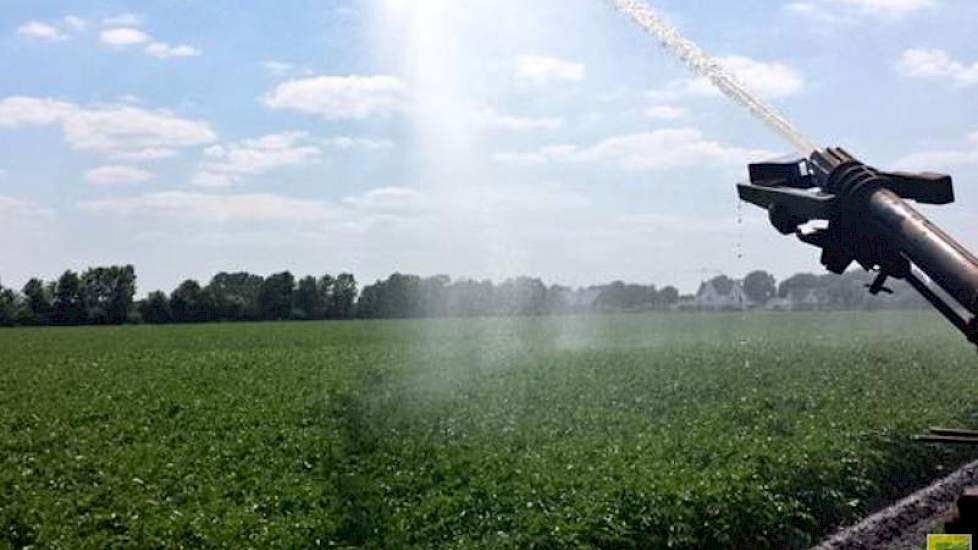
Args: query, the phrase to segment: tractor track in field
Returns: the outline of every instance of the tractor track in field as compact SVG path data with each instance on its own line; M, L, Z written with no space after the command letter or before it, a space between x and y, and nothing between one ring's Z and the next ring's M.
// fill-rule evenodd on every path
M957 497L967 486L978 485L978 461L973 461L947 476L855 524L836 533L810 550L906 550L924 548L927 533L939 528L943 516L950 511Z

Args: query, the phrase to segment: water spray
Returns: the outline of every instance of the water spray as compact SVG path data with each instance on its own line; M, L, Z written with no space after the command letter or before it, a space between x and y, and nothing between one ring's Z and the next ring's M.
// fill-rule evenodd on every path
M718 61L704 52L698 45L686 38L657 12L639 0L607 0L614 8L630 17L644 30L655 37L663 47L671 51L695 73L707 79L728 97L749 109L751 113L762 121L793 145L799 153L806 157L818 149L818 145L799 130L782 114L776 109L756 96L732 74L723 68Z

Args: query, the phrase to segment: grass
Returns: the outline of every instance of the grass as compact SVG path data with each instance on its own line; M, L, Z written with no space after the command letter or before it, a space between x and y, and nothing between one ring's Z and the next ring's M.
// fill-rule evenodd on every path
M975 353L935 316L919 313L840 313L834 314L676 315L499 320L455 320L0 330L0 547L87 548L221 547L556 548L803 548L833 528L910 491L968 458L964 453L911 444L906 437L933 424L971 425L978 398Z

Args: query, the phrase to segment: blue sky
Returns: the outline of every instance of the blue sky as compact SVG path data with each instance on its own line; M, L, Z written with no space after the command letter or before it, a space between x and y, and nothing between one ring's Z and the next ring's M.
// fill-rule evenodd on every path
M622 279L694 288L699 280L721 270L733 275L764 266L780 276L818 268L817 252L774 233L759 210L738 207L734 187L748 160L791 150L742 109L715 93L630 22L600 0L402 0L250 2L177 0L68 2L11 0L0 16L0 277L7 286L20 286L29 276L56 277L63 269L110 263L135 263L142 293L157 288L171 290L186 276L205 280L219 270L309 273L352 271L364 282L399 271L498 279L524 273L571 285ZM709 2L656 1L651 4L822 145L842 145L875 166L949 171L956 177L958 204L926 212L972 248L978 248L974 220L978 210L978 48L975 39L978 4L961 0L837 0Z

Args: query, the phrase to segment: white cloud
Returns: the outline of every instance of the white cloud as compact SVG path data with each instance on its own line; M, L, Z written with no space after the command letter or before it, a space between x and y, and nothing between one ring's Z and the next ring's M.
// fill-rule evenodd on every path
M935 6L934 0L822 0L831 4L848 5L872 13L904 14Z
M69 15L63 18L64 26L71 30L76 31L84 31L87 27L87 21L79 17L73 15Z
M29 37L35 39L56 42L64 41L69 39L71 33L75 33L83 31L87 26L87 22L83 19L74 15L67 15L59 23L47 23L35 20L29 21L18 27L17 32L20 35Z
M423 195L416 190L400 187L385 187L370 190L362 195L349 197L342 199L343 204L360 209L378 212L390 212L413 211L422 208L425 203Z
M115 28L102 31L99 35L100 41L104 44L115 47L123 47L141 44L151 41L151 37L146 33L138 29L127 27Z
M520 117L498 112L489 108L486 108L476 111L472 114L473 122L484 128L493 129L515 131L552 130L558 129L562 127L564 123L563 119L559 118L542 118Z
M369 76L352 75L347 77L331 76L322 76L305 79L292 80L281 84L264 97L264 104L273 109L285 109L318 115L330 120L343 119L361 119L374 115L384 115L404 109L407 94L405 85L396 77L383 75Z
M269 60L262 63L263 67L273 76L282 76L289 73L295 69L295 64L273 60Z
M721 66L732 74L752 91L767 99L776 99L796 95L801 92L805 84L804 77L795 69L784 63L759 61L743 56L725 56L717 59ZM664 88L650 91L647 95L656 101L671 101L690 96L719 97L720 93L705 77L695 79L681 79L672 81Z
M814 15L819 10L812 2L791 2L784 5L783 9L786 11L792 12L803 15Z
M154 222L171 223L175 221L187 223L220 224L238 224L252 230L255 224L270 224L283 231L290 227L306 228L321 239L323 232L359 232L373 225L382 225L419 216L436 208L449 207L448 201L436 206L416 190L402 187L381 187L334 201L295 198L271 193L248 193L244 194L177 191L153 192L132 196L83 201L78 206L85 211L145 220L151 227ZM203 236L195 229L195 237Z
M133 160L144 160L162 158L174 155L176 149L202 145L215 141L217 136L207 123L197 120L184 119L165 111L152 111L128 105L115 105L86 108L70 103L44 98L16 96L0 100L0 127L16 128L26 126L60 125L68 144L74 149L94 152L115 158Z
M80 203L80 208L92 212L129 216L174 218L182 220L209 223L268 223L272 222L289 223L322 222L335 216L335 207L321 201L298 199L272 194L216 194L176 191L168 191L143 194L138 196L87 201Z
M800 92L804 85L804 79L799 72L785 64L774 62L762 62L741 56L728 56L720 59L719 61L723 67L737 76L740 80L765 97L770 98L778 98L792 96Z
M802 17L815 24L815 29L820 31L831 30L840 26L853 24L857 22L860 16L869 16L877 18L898 18L911 13L936 6L936 2L932 0L807 0L790 2L784 5L784 10L788 13Z
M817 4L813 2L791 2L783 6L785 12L804 19L808 27L822 34L827 34L836 30L840 27L850 25L856 22L857 18L850 13L852 10L841 10L828 6L823 3Z
M32 202L5 195L0 195L0 222L6 222L13 218L20 218L29 219L41 217L44 218L50 218L54 216L54 212L49 209L41 207Z
M108 165L86 171L84 175L85 179L90 183L96 185L117 185L135 183L140 183L148 181L154 177L152 173L145 170L130 166L120 165Z
M656 120L675 120L685 118L689 115L689 111L685 108L666 105L659 105L651 107L645 111L645 115L649 118Z
M164 42L153 42L146 47L146 53L152 56L163 59L201 56L201 50L187 45L172 46Z
M280 168L311 163L319 160L322 154L319 148L309 143L308 135L299 131L267 135L260 138L210 147L204 151L205 160L199 172L194 176L193 184L203 187L226 187L236 183L245 177L264 174Z
M47 98L38 98L19 96L15 96L0 100L0 127L15 128L23 126L54 124L63 120L77 109L76 105Z
M964 166L973 166L978 165L978 131L969 134L961 143L951 147L913 153L903 157L895 163L895 168L901 170L920 170L924 171L933 170L950 170Z
M113 151L110 155L112 158L125 161L140 162L160 160L175 157L178 153L175 149L161 148L147 148L130 151L122 150Z
M160 59L166 59L196 57L202 55L202 51L198 48L186 44L172 45L167 42L155 39L152 35L140 29L135 27L142 23L142 19L132 14L125 14L111 18L105 19L103 22L120 25L128 24L130 26L120 26L104 30L99 34L99 38L102 43L115 48L123 48L145 44L144 52L148 55Z
M52 25L38 21L30 21L17 28L17 33L21 35L36 39L55 42L67 40L68 36L60 29Z
M325 145L339 149L359 149L375 151L386 150L394 148L395 144L393 141L385 139L375 139L346 136L338 136L324 140Z
M136 27L144 25L144 17L140 15L132 13L123 13L115 16L105 18L101 21L104 25L116 27Z
M104 109L79 110L64 119L62 124L67 141L76 149L93 151L111 155L116 154L159 155L160 151L200 145L212 142L217 138L207 123L177 117L167 112L151 111L129 106L121 106Z
M954 59L945 51L940 49L909 49L903 53L897 64L897 68L903 75L914 78L926 78L950 80L957 84L967 86L978 84L978 61L967 64Z
M705 138L699 130L692 128L679 128L616 136L586 147L568 144L545 147L528 154L504 153L493 155L494 160L503 164L530 165L557 162L601 163L632 171L653 171L708 164L733 165L742 164L753 158L761 158L770 154L763 151L754 151L725 145Z
M517 58L514 69L517 79L526 83L539 85L554 82L574 82L581 81L585 77L586 69L583 64L558 59L551 57L534 55L522 55Z

